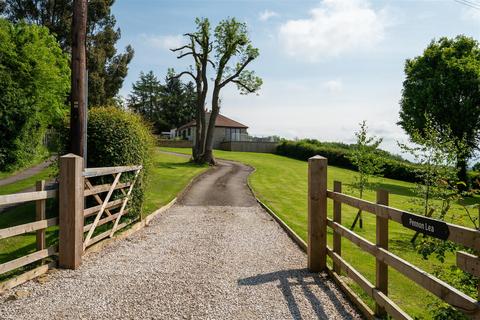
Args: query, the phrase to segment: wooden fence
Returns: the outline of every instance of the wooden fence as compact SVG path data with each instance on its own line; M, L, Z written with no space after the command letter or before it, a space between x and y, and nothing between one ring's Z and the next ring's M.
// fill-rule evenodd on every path
M0 264L0 275L49 257L58 256L58 263L61 267L70 268L78 267L86 248L108 237L113 237L115 232L127 226L129 222L122 222L121 218L129 212L127 206L142 166L133 166L94 168L83 169L83 158L71 154L60 157L60 170L59 183L50 190L45 190L45 181L37 182L36 187L37 191L7 195L0 195L0 206L10 206L31 201L36 201L36 221L7 228L0 229L0 240L29 233L36 232L36 251L10 261ZM0 283L0 292L35 277L44 272L51 266L56 265L56 260L51 263L38 267L4 283ZM46 247L46 229L53 226L59 226L58 246ZM58 199L58 217L46 219L46 199ZM86 203L88 207L84 208Z
M428 291L472 318L476 319L480 318L480 308L478 300L471 297L423 270L399 257L388 250L388 224L390 220L401 224L405 227L443 240L448 240L465 247L480 251L480 232L474 229L448 223L394 208L388 206L388 193L383 190L378 190L376 203L363 200L341 193L342 187L340 182L334 181L334 191L327 190L327 159L319 156L309 158L308 189L308 266L311 271L317 272L325 270L332 274L337 281L348 291L347 285L340 279L339 274L344 273L362 288L364 292L374 300L376 305L374 314L378 316L390 315L395 319L413 319L388 297L388 271L389 267L393 268ZM376 242L374 243L358 235L342 225L342 204L376 215ZM342 258L341 237L348 239L361 250L370 254L376 259L376 274L375 285ZM480 260L478 256L459 251L457 255L457 267L476 276L480 276ZM327 217L327 199L333 199L333 220ZM327 247L327 226L333 230L333 248ZM333 260L333 271L328 268L326 262L327 255ZM360 302L362 309L367 307ZM371 314L371 310L363 310Z
M0 264L0 275L44 259L54 256L58 254L58 246L54 245L47 248L46 237L46 229L50 227L59 225L57 217L46 219L46 203L47 199L55 199L58 195L58 187L54 186L51 190L45 190L45 181L39 181L36 185L36 191L32 192L20 193L8 195L0 195L0 206L15 205L26 202L35 201L36 218L34 222L27 223L6 228L0 229L0 240L17 236L33 232L36 232L36 251L10 261ZM27 280L47 270L52 264L40 266L32 270L21 276L17 277L6 283L0 284L0 291L10 288L16 284Z
M87 233L84 239L83 244L84 251L89 246L107 237L113 237L114 233L127 225L126 222L120 224L121 217L129 212L126 207L138 176L143 166L126 166L124 167L96 168L85 169L83 175L85 184L84 195L85 198L92 197L95 201L97 205L84 209L83 213L86 223L83 228L83 232ZM110 175L113 177L113 183L94 185L89 181L95 178ZM113 223L112 227L93 237L95 230L99 227L110 222ZM120 178L129 172L133 174L121 183ZM120 194L113 200L112 196L115 191ZM92 222L87 222L90 217L95 217ZM106 193L104 199L98 194ZM116 208L120 210L115 212Z

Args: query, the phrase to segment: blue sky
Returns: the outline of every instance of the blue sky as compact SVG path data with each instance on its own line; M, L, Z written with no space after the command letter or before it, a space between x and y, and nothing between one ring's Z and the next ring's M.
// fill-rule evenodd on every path
M260 49L260 57L249 67L265 80L259 95L242 96L238 93L235 86L225 88L222 94L222 113L249 126L252 135L278 135L289 138L315 138L326 141L352 142L359 122L366 119L371 132L384 138L383 148L397 153L396 141L406 141L406 136L397 125L405 59L419 55L433 38L464 34L480 40L480 11L451 0L437 1L398 1L344 0L303 1L286 0L268 1L196 1L118 0L112 8L123 36L117 45L120 49L131 43L136 52L121 94L127 97L133 81L137 80L140 72L152 70L163 80L168 68L173 67L178 71L186 69L192 62L187 59L179 60L167 49L184 43L183 33L194 31L194 17L208 17L214 25L226 17L235 17L247 23L253 44Z

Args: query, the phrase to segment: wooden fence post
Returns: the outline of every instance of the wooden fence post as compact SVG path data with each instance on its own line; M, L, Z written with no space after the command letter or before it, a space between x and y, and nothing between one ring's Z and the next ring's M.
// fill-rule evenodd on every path
M333 201L333 221L339 224L341 224L341 202L337 201ZM341 235L336 231L334 231L333 236L333 251L336 253L340 256L341 256ZM341 193L342 191L342 183L339 181L334 181L334 187L333 191L336 192ZM341 271L341 268L339 264L334 260L333 264L333 268L336 273L340 275Z
M376 217L376 245L387 250L388 250L388 232L389 234L388 225L388 218L382 217L377 214ZM381 259L376 258L376 288L387 296L388 294L388 265L380 260ZM388 206L389 202L389 195L387 191L383 190L377 190L377 203L379 204ZM386 316L387 314L384 308L377 304L375 306L375 314L379 316Z
M312 272L319 272L326 269L327 241L327 159L318 155L313 157L309 158L308 163L308 244L307 248L308 260L308 269Z
M46 220L46 199L41 199L43 200L37 200L36 203L36 221ZM42 230L37 230L36 235L36 246L37 252L46 248L46 240L45 236L46 232L46 229L40 229ZM36 182L36 191L44 191L45 189L45 180L41 180Z
M59 266L64 268L75 269L80 265L83 252L83 234L84 218L83 214L84 206L84 189L83 166L83 158L73 154L68 154L60 158L59 200Z

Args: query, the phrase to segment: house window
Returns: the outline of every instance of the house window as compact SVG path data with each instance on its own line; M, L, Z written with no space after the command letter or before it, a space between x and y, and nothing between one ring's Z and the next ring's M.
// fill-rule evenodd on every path
M191 136L191 128L188 128L188 136Z
M225 140L228 141L240 141L241 139L241 129L239 128L225 128Z

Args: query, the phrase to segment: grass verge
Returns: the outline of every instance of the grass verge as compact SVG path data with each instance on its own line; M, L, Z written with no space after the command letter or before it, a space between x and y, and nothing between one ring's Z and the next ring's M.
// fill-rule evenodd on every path
M36 182L41 180L45 180L47 181L53 179L58 169L54 166L49 166L38 173L28 178L6 185L0 187L0 195L16 193L20 192L29 188L35 187Z

